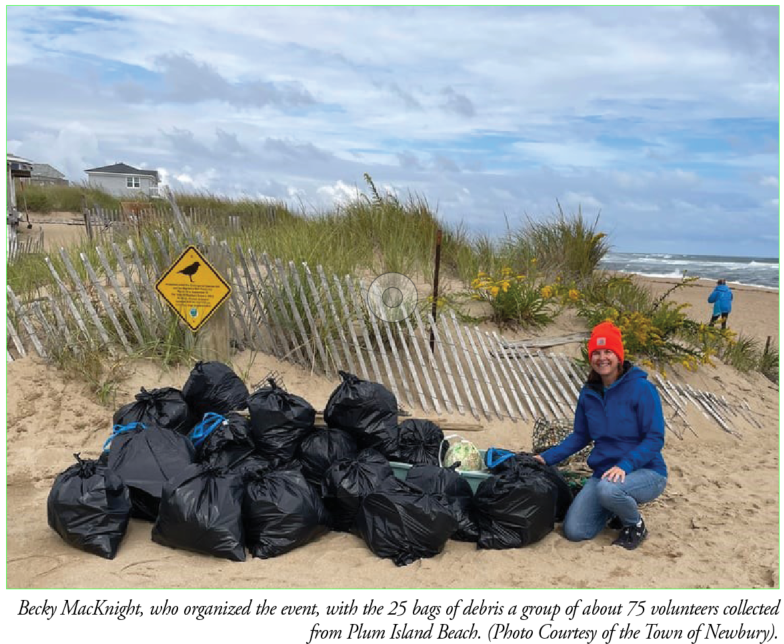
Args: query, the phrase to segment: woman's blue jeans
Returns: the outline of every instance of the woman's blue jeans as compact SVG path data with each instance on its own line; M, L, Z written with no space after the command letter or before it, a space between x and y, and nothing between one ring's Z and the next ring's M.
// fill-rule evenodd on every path
M591 477L574 499L568 511L563 524L564 535L571 541L580 541L594 538L606 525L611 516L616 515L624 526L636 525L640 518L638 503L644 503L654 500L665 490L667 477L649 469L641 469L626 475L624 482L612 482Z

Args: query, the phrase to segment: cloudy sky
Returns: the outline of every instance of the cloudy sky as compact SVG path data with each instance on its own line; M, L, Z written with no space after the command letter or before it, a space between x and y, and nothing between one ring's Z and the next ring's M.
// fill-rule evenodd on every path
M379 186L425 197L444 220L495 236L526 219L549 217L558 208L597 217L616 251L779 256L779 7L355 7L7 7L7 151L57 167L75 182L85 181L84 169L119 162L159 171L173 189L282 200L310 212L320 212L364 189L363 173L368 172Z

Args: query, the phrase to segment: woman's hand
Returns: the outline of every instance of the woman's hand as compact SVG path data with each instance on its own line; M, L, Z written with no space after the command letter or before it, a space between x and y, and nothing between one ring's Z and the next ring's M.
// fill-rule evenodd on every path
M604 472L601 478L604 480L608 480L611 482L621 482L621 483L625 481L626 472L618 466L615 466Z
M544 459L539 455L538 454L533 456L534 459L543 465L546 465L546 463Z

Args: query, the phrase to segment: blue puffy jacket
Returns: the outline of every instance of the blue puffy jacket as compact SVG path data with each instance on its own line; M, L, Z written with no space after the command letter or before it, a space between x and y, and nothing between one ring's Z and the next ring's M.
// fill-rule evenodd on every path
M708 302L714 304L714 315L725 313L729 314L731 312L733 295L729 287L725 284L719 284L715 288L708 298Z
M573 432L558 445L540 454L548 465L556 464L580 450L594 440L594 446L587 462L595 477L601 477L603 473L614 466L618 466L628 474L642 468L651 469L666 477L667 469L661 451L664 444L664 420L659 393L643 371L627 362L628 368L622 376L601 394L601 382L595 385L588 383L581 390L576 409Z

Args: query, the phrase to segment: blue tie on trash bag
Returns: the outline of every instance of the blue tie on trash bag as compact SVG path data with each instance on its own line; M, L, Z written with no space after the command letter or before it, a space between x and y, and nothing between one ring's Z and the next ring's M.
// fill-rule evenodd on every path
M126 425L113 425L113 432L107 439L104 444L103 449L104 452L108 451L112 440L117 436L123 433L137 429L137 428L146 429L146 425L141 422L133 422Z
M485 459L487 467L491 469L497 466L501 463L515 456L515 453L511 451L503 449L490 447L486 452Z
M207 412L200 423L194 427L189 436L194 446L198 448L215 429L225 422L227 422L227 418L219 414L212 412Z

